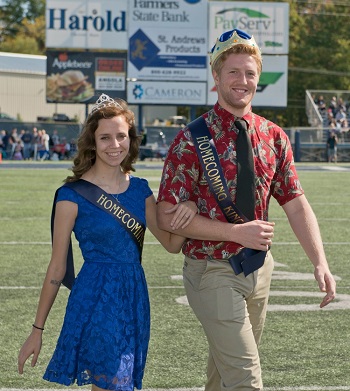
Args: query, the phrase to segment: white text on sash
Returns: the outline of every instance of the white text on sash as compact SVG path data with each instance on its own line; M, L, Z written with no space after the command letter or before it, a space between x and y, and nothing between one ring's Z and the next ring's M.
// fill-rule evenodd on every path
M144 231L142 226L132 217L131 217L129 213L126 213L124 209L119 206L102 194L96 202L101 205L107 211L117 217L130 232L134 235L138 242L142 245L144 236Z
M221 201L227 198L227 194L226 194L215 158L213 154L212 149L209 138L206 136L201 136L196 138L203 162L206 175L210 182L218 200ZM229 206L224 208L225 214L232 219L232 223L244 223L243 219L239 216L231 206Z

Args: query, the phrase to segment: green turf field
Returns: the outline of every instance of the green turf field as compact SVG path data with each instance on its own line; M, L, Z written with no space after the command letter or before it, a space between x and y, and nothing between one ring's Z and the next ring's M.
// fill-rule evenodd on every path
M350 221L349 202L350 196L350 171L312 171L299 170L299 175L307 196L318 218L330 266L337 279L339 297L335 303L325 310L317 309L320 300L316 284L312 277L312 267L293 235L281 208L273 201L270 210L270 220L276 222L274 244L272 250L276 263L267 321L260 350L265 388L278 389L295 386L297 390L318 389L350 389L350 251L349 247ZM16 371L18 350L31 329L35 314L40 288L50 256L50 215L53 195L55 190L69 172L65 168L40 169L40 164L28 163L30 168L12 168L0 167L0 314L0 388L34 388L59 387L40 379L53 350L62 322L68 291L62 287L45 327L42 351L37 368L26 367L24 376L18 375ZM150 348L143 388L203 387L205 381L206 343L200 326L189 307L176 301L185 295L180 276L182 272L182 254L168 254L155 240L151 234L146 234L143 261L149 287L152 312L152 324ZM161 171L157 161L158 168L147 168L143 165L136 171L136 175L148 178L151 188L157 192ZM74 247L76 262L81 263L78 247L75 242Z

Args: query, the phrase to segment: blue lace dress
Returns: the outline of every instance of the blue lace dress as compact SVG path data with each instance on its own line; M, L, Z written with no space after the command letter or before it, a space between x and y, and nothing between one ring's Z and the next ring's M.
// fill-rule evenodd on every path
M81 249L84 260L83 266L77 276L68 300L63 326L52 358L43 377L46 380L68 386L76 382L79 385L94 384L102 389L132 391L135 387L141 390L150 334L150 311L147 287L144 272L139 260L137 246L127 233L114 218L88 201L73 190L63 186L59 191L57 202L67 200L78 204L78 214L73 231ZM120 203L139 218L145 225L145 201L152 193L146 180L131 176L128 190L117 196Z

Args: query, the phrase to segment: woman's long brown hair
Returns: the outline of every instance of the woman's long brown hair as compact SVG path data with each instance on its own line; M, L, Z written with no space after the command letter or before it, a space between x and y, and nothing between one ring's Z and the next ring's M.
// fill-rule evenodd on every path
M123 116L126 120L129 126L130 149L128 154L121 164L121 168L124 173L135 171L133 164L137 161L139 150L140 138L137 134L135 123L135 117L133 112L128 107L127 103L119 98L115 100L120 107L112 105L102 107L89 115L77 140L77 153L73 161L73 165L72 169L73 175L66 178L64 182L73 182L79 180L83 174L87 172L95 163L96 159L95 140L95 133L100 119L109 119L118 116Z

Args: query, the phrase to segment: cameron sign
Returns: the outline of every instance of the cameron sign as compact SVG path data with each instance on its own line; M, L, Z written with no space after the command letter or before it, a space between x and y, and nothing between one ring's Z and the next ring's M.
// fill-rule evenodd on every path
M169 105L173 104L188 105L204 105L206 102L206 83L202 82L188 82L184 83L178 82L171 82L143 81L133 82L129 81L127 87L127 99L129 103L150 104L162 104Z
M66 48L105 49L126 50L128 45L127 38L127 0L103 0L98 2L87 0L48 0L46 3L46 48Z

